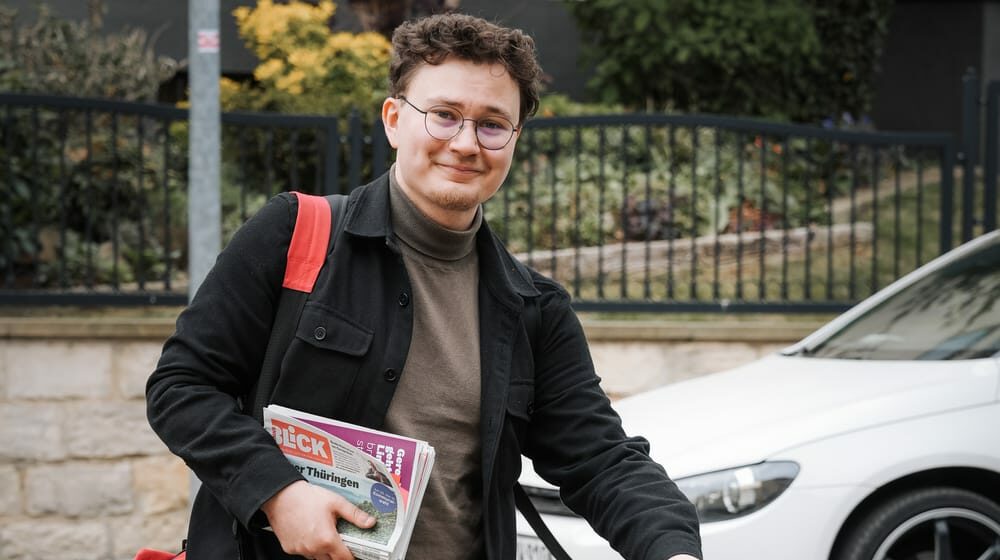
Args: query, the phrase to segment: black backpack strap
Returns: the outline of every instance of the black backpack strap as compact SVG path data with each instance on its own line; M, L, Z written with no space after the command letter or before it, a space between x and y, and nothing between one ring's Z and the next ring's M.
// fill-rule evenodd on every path
M560 545L543 520L524 489L519 482L515 482L514 491L515 504L522 515L545 545L551 555L557 560L571 560L569 555ZM540 314L537 298L533 298L524 305L523 312L523 321L531 347L533 355L537 356L536 350L540 347L539 333L540 329Z
M551 555L557 560L571 560L567 552L563 549L549 529L540 515L524 489L520 483L515 483L514 490L514 495L515 503L522 515L545 545Z
M267 404L276 385L284 355L294 337L298 321L310 293L286 288L282 288L277 309L262 364L261 371L254 394L252 414L259 422L263 423L263 409ZM331 253L335 242L343 230L347 207L348 195L329 195L325 197L331 209L333 223L330 234L327 254Z

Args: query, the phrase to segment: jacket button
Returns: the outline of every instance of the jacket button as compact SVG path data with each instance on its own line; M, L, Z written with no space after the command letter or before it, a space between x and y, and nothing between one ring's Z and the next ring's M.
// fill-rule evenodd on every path
M395 369L389 368L384 371L384 379L389 382L394 382L399 378Z
M398 298L398 303L400 307L406 307L410 300L408 293L402 291Z
M325 328L321 326L315 328L314 333L314 339L321 341L325 339L327 333Z

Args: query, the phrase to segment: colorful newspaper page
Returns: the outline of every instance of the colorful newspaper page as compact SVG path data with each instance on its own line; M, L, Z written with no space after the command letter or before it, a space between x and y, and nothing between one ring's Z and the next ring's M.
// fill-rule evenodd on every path
M402 491L404 508L409 504L409 495L416 482L416 476L420 460L419 454L422 442L417 440L322 417L271 404L270 408L316 427L353 445L360 450L371 456L384 465Z
M354 555L361 560L394 560L404 558L434 460L434 449L425 442L323 417L276 405L264 408L264 425L288 459L309 482L337 493L376 518L376 525L370 529L362 529L344 520L338 520L337 527L345 543Z

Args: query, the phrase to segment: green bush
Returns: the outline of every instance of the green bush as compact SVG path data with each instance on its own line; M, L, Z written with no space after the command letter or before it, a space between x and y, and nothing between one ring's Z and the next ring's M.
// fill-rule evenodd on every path
M284 3L261 0L252 8L240 7L233 11L241 37L260 62L254 70L252 82L239 82L223 77L221 84L222 109L336 116L340 135L348 133L348 118L354 110L366 116L362 129L371 132L368 115L377 114L385 97L391 48L389 41L378 33L332 32L330 23L336 11L336 4L329 0L311 3L294 0ZM297 136L301 150L294 153L290 146L291 134L286 131L248 130L235 134L223 132L223 154L237 154L247 145L262 146L261 152L269 151L276 169L301 169L299 190L312 190L312 180L322 169L319 146L324 140L316 131L304 131ZM223 167L223 204L237 203L239 209L252 210L269 194L297 187L287 175L270 176L263 157L243 162L224 162ZM372 148L369 142L363 149L364 174L370 174ZM348 165L341 165L339 181L346 184ZM347 147L342 145L341 160L348 161ZM227 217L225 230L229 231L236 220ZM301 151L303 145L318 146L310 151Z
M281 4L266 0L259 0L254 8L241 7L234 10L240 34L249 50L255 53L260 62L255 69L253 83L239 83L223 78L222 83L222 106L228 110L266 110L290 113L306 113L345 116L352 109L358 109L366 114L379 108L387 87L388 67L391 45L383 36L372 32L360 33L332 32L329 23L337 7L329 0L322 0L315 5L295 0Z
M844 114L858 118L870 112L874 96L874 78L882 53L892 7L892 0L843 0L836 2L815 2L813 22L822 45L819 68L810 76L809 83L815 99L815 115L837 117Z
M53 15L45 5L40 5L36 22L16 25L17 11L0 6L0 91L86 96L136 101L154 101L160 84L172 78L177 70L177 61L154 55L147 32L140 29L128 29L112 33L102 30L99 17L96 22L67 20Z
M749 138L707 128L630 126L607 128L603 133L597 128L527 130L519 141L513 167L504 189L486 207L513 250L593 246L626 240L667 239L733 231L735 211L741 208L769 209L772 222L780 209L790 216L791 227L820 218L817 206L804 216L806 189L792 169L789 173L791 188L781 185L782 146L769 140L763 151L758 147L765 140ZM762 227L760 221L740 224L745 231ZM781 222L762 224L773 228Z
M759 116L811 123L847 111L855 115L865 114L871 103L873 73L884 41L891 0L854 0L832 3L791 0L590 0L565 3L583 33L583 56L595 67L590 86L598 101L624 104L632 109L680 111Z
M519 139L511 172L501 192L486 204L489 217L514 251L594 246L625 241L661 240L770 229L809 227L831 223L830 202L850 195L852 188L868 189L876 178L883 183L895 173L915 169L917 155L898 147L873 148L823 140L732 132L709 127L638 125L546 127L542 122L525 130Z
M0 144L0 161L6 162L0 180L5 186L5 219L0 222L0 237L10 243L0 253L0 269L13 270L16 286L40 286L121 283L160 278L165 272L164 256L176 260L178 243L163 226L167 216L158 214L165 205L148 203L156 197L173 199L181 180L173 165L168 172L167 194L161 194L164 182L162 140L164 131L147 120L142 136L143 149L140 153L137 118L122 116L113 122L111 114L95 111L16 108L9 105L4 115L3 140ZM15 26L16 11L0 7L0 91L138 100L153 100L161 82L173 76L177 63L154 55L145 32L133 29L111 34L101 30L99 18L92 22L75 22L56 17L42 5L36 22ZM171 219L183 219L187 213L172 200ZM169 157L178 162L181 149L174 143Z

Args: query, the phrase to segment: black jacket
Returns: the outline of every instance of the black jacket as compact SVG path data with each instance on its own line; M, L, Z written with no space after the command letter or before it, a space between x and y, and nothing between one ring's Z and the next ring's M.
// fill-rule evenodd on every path
M484 222L476 240L480 266L479 304L482 381L481 395L483 526L487 558L509 560L515 558L515 520L512 487L521 471L521 453L531 458L539 474L560 488L566 504L584 517L627 558L658 560L683 552L701 556L696 511L651 458L644 438L627 438L595 374L584 333L571 308L568 294L554 282L521 265L506 250ZM203 483L189 533L189 558L224 558L220 547L233 547L233 517L250 528L261 520L260 506L284 486L301 477L252 417L241 413L236 400L250 392L259 373L276 306L296 212L294 196L278 195L234 236L178 322L147 385L148 419L172 452L182 457ZM310 296L285 359L271 402L375 428L381 427L407 355L413 323L409 281L391 229L387 176L351 193L344 228ZM521 317L525 304L537 305L539 319L534 352ZM255 532L268 557L282 557L272 534Z

